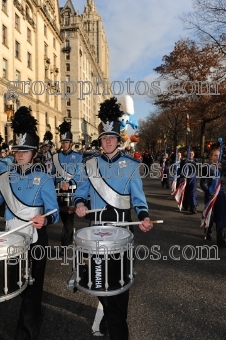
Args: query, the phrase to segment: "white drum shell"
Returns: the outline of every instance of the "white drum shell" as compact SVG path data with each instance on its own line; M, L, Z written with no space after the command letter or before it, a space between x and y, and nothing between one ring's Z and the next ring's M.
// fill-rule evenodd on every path
M80 247L84 248L83 252L86 253L86 248L91 250L95 252L98 244L98 248L99 254L104 254L104 246L109 250L113 249L116 254L121 251L123 247L127 247L127 245L132 243L133 239L133 235L132 232L124 228L116 227L112 227L111 225L99 226L95 226L82 229L76 232L74 240L75 244L78 248Z

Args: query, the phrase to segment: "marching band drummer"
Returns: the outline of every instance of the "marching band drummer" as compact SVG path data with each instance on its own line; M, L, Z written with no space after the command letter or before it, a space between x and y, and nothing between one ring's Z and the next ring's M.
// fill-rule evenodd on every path
M131 215L130 210L131 206L131 202L141 222L139 226L143 232L149 231L153 226L149 218L147 202L142 187L142 183L139 172L139 163L129 156L121 155L118 149L120 138L120 123L117 119L124 113L120 110L120 106L116 101L118 100L113 97L100 104L99 117L102 121L99 126L99 140L103 149L103 153L96 157L91 157L84 160L88 176L80 184L75 194L75 200L76 212L78 216L82 217L86 215L87 207L86 208L88 193L90 196L91 209L102 209L107 205L113 209L103 211L102 218L103 221L115 221L116 219L114 208L119 212L120 219L122 219L122 213L125 212L125 221L131 221ZM107 326L111 340L128 340L127 312L129 297L129 290L118 295L105 297L98 297L103 306L104 316L100 324L100 332L103 333Z
M15 157L16 163L13 169L0 175L0 204L5 200L6 206L5 213L6 229L12 229L21 225L31 220L33 225L21 229L20 232L30 234L31 240L30 252L32 259L32 276L34 280L33 284L28 286L21 294L22 300L17 327L15 339L20 340L30 339L34 340L38 339L39 327L39 319L41 312L41 303L47 254L42 251L48 244L47 225L55 223L59 220L58 207L53 180L41 168L36 165L34 170L32 166L38 150L39 138L36 133L37 129L37 121L31 114L29 108L22 106L15 113L12 123L12 127L17 138L17 143L11 148L15 153ZM43 213L47 213L57 208L56 212L46 217L41 216ZM35 255L32 254L32 249L35 249Z
M72 193L76 188L80 179L80 175L79 164L82 165L82 155L76 151L72 150L73 141L72 143L71 123L64 120L62 124L59 127L60 133L61 151L53 155L53 171L56 175L56 183L60 184L60 191L66 193ZM58 201L60 209L60 215L63 225L61 236L61 246L66 247L72 243L72 239L74 224L74 219L75 213L70 213L62 210L62 202Z
M53 136L51 132L50 131L46 131L46 132L43 139L42 150L42 163L43 163L45 167L47 172L50 173L52 172L52 159L53 155L51 151L51 147L53 146L53 141L52 143Z

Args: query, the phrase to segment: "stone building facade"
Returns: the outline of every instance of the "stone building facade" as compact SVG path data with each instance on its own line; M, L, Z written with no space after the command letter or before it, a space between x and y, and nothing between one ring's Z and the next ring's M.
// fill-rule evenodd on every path
M0 58L2 67L0 70L0 133L7 143L13 139L10 123L11 118L16 109L23 105L28 106L32 109L32 113L39 122L38 129L39 135L42 141L44 133L50 129L54 136L53 142L58 143L59 137L55 134L57 126L62 122L61 103L61 99L56 86L54 86L54 81L61 82L60 67L60 54L62 42L60 32L60 20L58 0L1 0L1 6L0 25L2 32L2 39L0 49Z
M90 142L97 138L99 120L96 116L98 112L100 103L110 97L109 86L109 53L106 36L104 30L101 17L97 12L94 0L87 0L83 13L79 14L75 9L71 0L67 0L64 7L60 8L61 26L61 36L63 43L61 50L61 78L64 85L65 83L65 97L62 101L62 112L63 116L72 123L73 140L89 146Z

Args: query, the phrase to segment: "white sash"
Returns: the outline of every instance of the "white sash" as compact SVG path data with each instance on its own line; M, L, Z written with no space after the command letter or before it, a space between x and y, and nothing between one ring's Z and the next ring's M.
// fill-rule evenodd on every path
M57 173L59 173L62 178L67 181L71 180L74 176L74 175L67 172L66 171L61 165L61 163L59 161L59 155L58 153L53 155L53 162L56 168Z
M100 177L96 177L97 171L97 163L96 158L92 158L92 159L87 160L87 162L89 166L87 166L87 171L89 178L90 181L97 192L105 201L113 207L119 209L125 210L126 209L130 209L131 205L130 204L130 195L124 195L120 194L115 191ZM89 173L89 169L92 169L91 173Z
M28 206L19 201L14 195L11 189L9 181L9 172L5 172L7 173L2 174L0 184L0 190L4 198L6 204L10 210L16 217L7 221L6 222L6 229L11 230L25 223L23 221L30 221L30 218L43 213L43 207L36 207ZM25 233L30 235L31 239L31 243L37 242L38 238L37 230L32 225L21 229L21 232Z
M30 221L30 219L37 215L42 214L43 212L43 207L41 206L28 206L19 201L13 193L9 182L9 172L7 172L1 175L0 187L0 190L4 198L6 204L15 217L26 222Z

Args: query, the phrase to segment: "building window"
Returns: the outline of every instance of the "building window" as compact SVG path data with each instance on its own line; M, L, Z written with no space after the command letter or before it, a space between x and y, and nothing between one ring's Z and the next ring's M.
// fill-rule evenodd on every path
M46 89L45 96L45 101L48 105L49 103L49 94L48 89Z
M7 47L7 27L3 25L2 28L2 44L6 45Z
M70 64L68 62L66 65L66 71L70 71Z
M27 40L30 44L31 42L31 31L27 26Z
M19 71L17 70L16 69L15 77L15 81L18 81L19 82L21 78L21 75ZM20 88L21 86L21 84L19 83L15 83L15 87L16 87Z
M31 69L32 64L31 63L31 53L27 52L27 67Z
M49 113L45 112L45 124L47 127L48 123L48 114Z
M54 53L53 55L53 65L56 66L57 64L57 57Z
M7 95L5 92L4 97L3 110L3 112L6 112L7 106Z
M45 42L44 44L44 54L47 58L48 50L48 46Z
M25 7L26 16L29 17L29 6L27 4Z
M65 37L71 36L70 35L70 31L68 30L66 31L65 32Z
M16 72L15 80L18 81L20 80L20 73L17 69Z
M70 25L70 18L71 17L67 16L65 18L65 25Z
M19 32L20 30L20 18L15 12L15 27Z
M56 40L53 36L53 48L56 48Z
M7 12L7 0L2 0L2 9L6 14Z
M47 27L44 23L44 34L46 38L47 36Z
M17 111L20 107L20 101L18 100L15 101L15 106L14 111Z
M71 110L66 110L67 116L67 118L71 118Z
M48 79L48 68L49 67L45 66L45 78Z
M32 84L32 80L28 78L28 80L30 84L28 88L28 91L29 95L32 95L31 84Z
M65 42L65 47L70 47L70 42L71 41L67 40Z
M70 82L70 76L68 75L66 75L66 82Z
M71 98L67 98L69 99L66 101L66 106L71 106Z
M68 93L72 92L70 90L70 86L67 86L67 93Z
M58 108L58 96L56 95L54 95L54 105L57 110Z
M65 56L66 60L70 60L70 54L66 54Z
M7 60L3 58L2 69L2 76L3 78L7 78Z
M20 43L16 41L15 42L15 57L19 59L20 57Z

